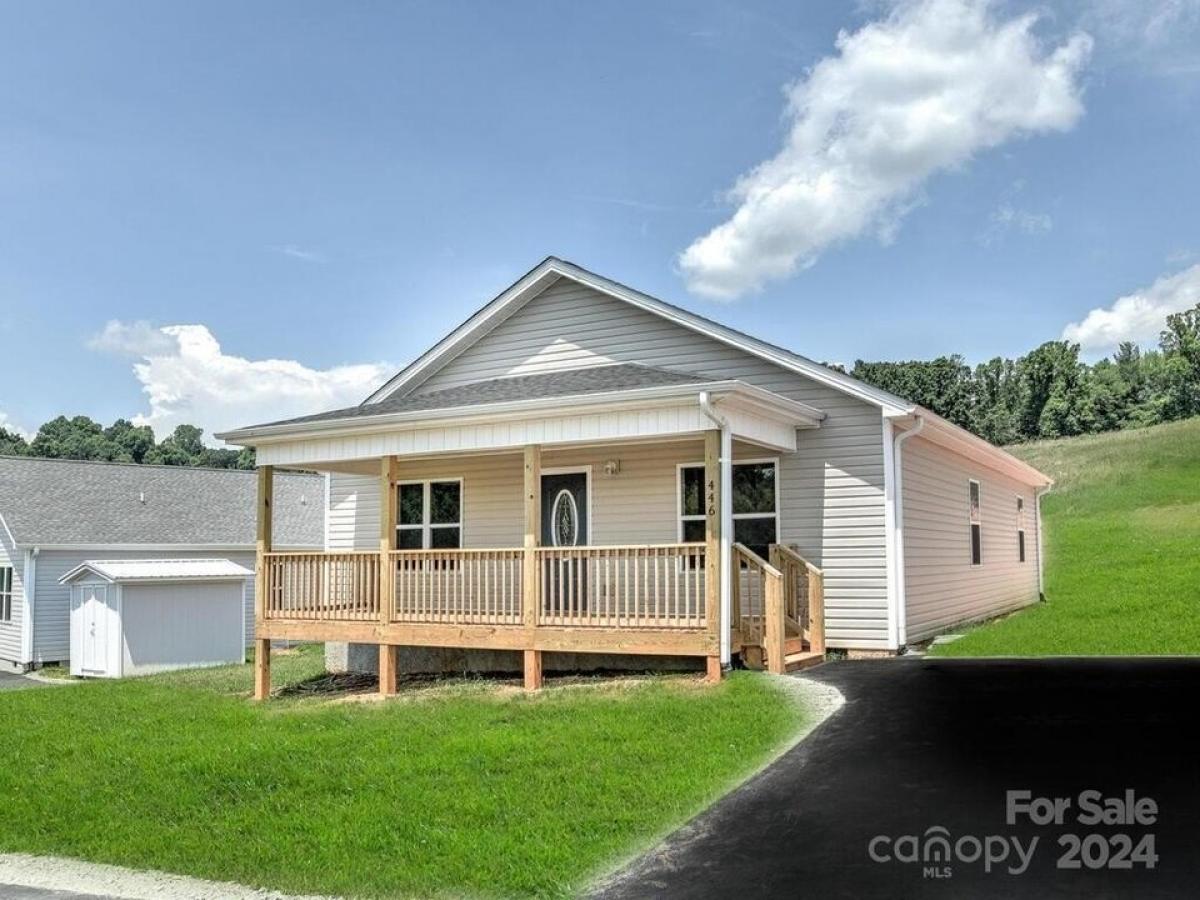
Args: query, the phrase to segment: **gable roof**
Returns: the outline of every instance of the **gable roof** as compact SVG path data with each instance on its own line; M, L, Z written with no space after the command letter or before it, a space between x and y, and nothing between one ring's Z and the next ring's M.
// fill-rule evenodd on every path
M121 545L253 547L255 542L257 493L256 472L247 471L0 456L0 513L14 543L23 546L112 546ZM324 520L324 483L321 475L276 472L275 487L275 544L282 547L322 547Z
M511 376L476 382L414 396L393 395L377 402L239 429L239 432L265 427L344 420L399 413L438 410L564 397L688 384L701 384L721 380L632 363L622 363L518 376Z
M551 255L470 317L461 325L389 380L365 400L363 405L374 404L413 388L561 278L567 278L725 344L746 352L879 407L888 415L910 414L916 407L904 399L804 357L643 293Z

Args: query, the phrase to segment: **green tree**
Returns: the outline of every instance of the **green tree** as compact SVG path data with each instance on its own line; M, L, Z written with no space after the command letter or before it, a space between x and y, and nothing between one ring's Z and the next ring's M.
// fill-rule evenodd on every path
M15 456L21 456L28 455L29 451L28 445L24 438L19 434L0 427L0 455Z
M105 436L117 449L120 455L113 458L139 463L146 461L146 456L156 444L152 429L148 426L134 426L128 419L118 419L104 431Z
M871 362L857 360L851 373L855 377L912 401L963 427L973 429L975 425L975 407L971 370L959 355L940 357L931 361Z
M1165 409L1170 418L1180 418L1200 414L1200 302L1194 308L1170 315L1166 319L1166 327L1160 335L1160 346L1167 361L1168 376L1165 387L1169 395L1166 399Z
M76 416L70 419L60 416L42 425L30 445L30 455L42 457L84 460L112 460L119 455L119 449L105 436L103 428L87 416Z

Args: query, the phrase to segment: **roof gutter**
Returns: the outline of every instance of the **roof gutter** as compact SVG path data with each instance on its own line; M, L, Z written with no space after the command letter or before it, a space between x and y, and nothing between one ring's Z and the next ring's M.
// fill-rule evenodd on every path
M703 390L698 393L698 402L702 413L720 430L720 452L719 456L720 484L720 570L722 574L720 585L720 622L719 641L721 666L728 667L731 663L732 585L731 579L733 526L732 511L732 433L728 420L716 409L709 391Z
M921 433L925 426L925 418L917 413L912 427L896 435L893 440L894 450L892 457L895 491L894 506L893 555L893 574L896 586L895 596L897 604L896 631L897 647L902 648L907 644L906 593L906 579L903 532L904 526L903 473L902 445L909 439Z

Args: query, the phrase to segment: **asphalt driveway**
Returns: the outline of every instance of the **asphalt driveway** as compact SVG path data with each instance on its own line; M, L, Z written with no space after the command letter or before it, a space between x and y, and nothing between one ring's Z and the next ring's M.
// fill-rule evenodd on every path
M44 682L22 676L18 674L9 672L0 672L0 691L25 689L49 686Z
M598 894L607 898L800 897L1194 897L1200 893L1200 730L1200 661L1118 660L976 661L970 660L892 660L830 663L805 676L837 686L847 704L802 744L609 882ZM1019 790L1047 798L1067 798L1061 823L1034 824L1024 813L1007 823L1006 792ZM1126 824L1080 824L1077 816L1091 817L1091 805L1078 796L1089 789L1120 800L1119 808L1142 819ZM1059 868L1059 860L1072 849L1071 833L1087 846L1074 857L1079 868ZM933 834L949 837L952 858L940 866ZM1153 835L1154 868L1148 867L1147 835ZM1151 825L1145 799L1158 805ZM1007 854L985 871L986 856L998 857Z

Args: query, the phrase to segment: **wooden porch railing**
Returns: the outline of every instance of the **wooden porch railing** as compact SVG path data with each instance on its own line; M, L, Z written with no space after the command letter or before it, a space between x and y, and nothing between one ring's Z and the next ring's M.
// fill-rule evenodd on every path
M538 574L538 624L546 625L613 627L700 628L706 625L704 543L680 543L676 544L637 546L543 547L536 550Z
M788 545L771 545L772 564L782 572L783 584L783 615L786 626L802 636L814 653L825 653L824 596L823 572Z
M396 584L394 621L464 624L521 624L523 606L522 549L396 550L389 554Z
M262 555L265 579L265 619L354 621L376 620L380 614L379 554L370 550L332 553L272 552Z
M784 545L770 545L770 563L742 544L734 544L733 551L732 607L734 627L740 627L744 656L764 655L767 668L778 675L787 671L787 649L789 637L799 637L809 653L822 655L825 650L823 577L821 571L802 557L793 549ZM762 660L751 659L752 664L761 665Z

